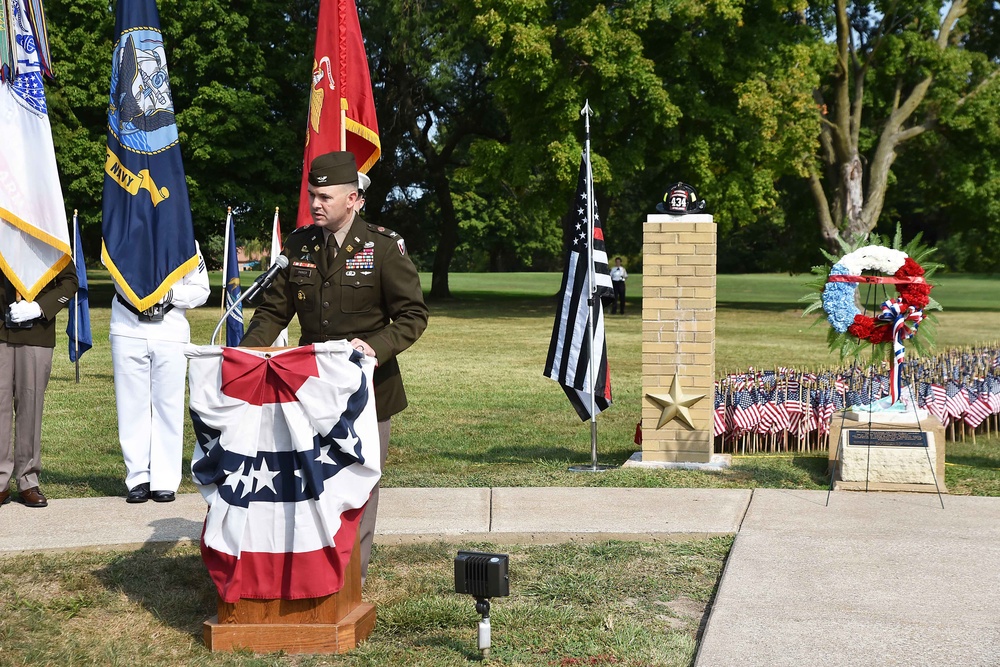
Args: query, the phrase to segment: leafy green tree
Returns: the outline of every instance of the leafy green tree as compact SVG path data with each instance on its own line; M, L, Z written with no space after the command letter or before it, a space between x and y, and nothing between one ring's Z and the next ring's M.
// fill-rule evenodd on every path
M893 163L908 149L934 144L945 128L980 122L987 133L1000 122L995 103L1000 85L1000 64L987 53L988 42L976 37L969 15L969 0L942 2L928 0L863 2L811 2L808 18L824 34L834 39L819 46L831 50L830 66L815 94L821 120L820 147L807 180L816 205L822 237L833 250L843 241L851 242L876 228L891 184L894 180ZM991 1L977 5L975 13L984 16L996 5ZM911 159L923 159L916 152Z

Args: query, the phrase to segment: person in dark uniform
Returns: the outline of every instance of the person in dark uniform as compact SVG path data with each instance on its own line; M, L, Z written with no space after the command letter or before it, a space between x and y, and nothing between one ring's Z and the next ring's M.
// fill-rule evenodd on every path
M408 255L402 237L389 229L364 222L357 214L359 179L354 154L342 151L319 155L310 165L308 190L313 224L290 232L282 248L290 263L277 276L254 314L240 346L267 347L295 316L301 325L300 346L343 338L362 353L375 358L374 389L383 469L388 449L391 417L408 406L396 356L414 343L426 328L428 315L417 272ZM366 575L377 514L379 487L375 486L360 525L362 580Z
M0 310L5 316L0 326L0 506L11 500L10 480L16 480L19 492L19 501L28 507L46 507L47 501L39 486L41 429L44 395L50 375L56 336L55 317L77 291L78 281L75 266L70 260L40 291L34 301L20 299L7 276L3 274L0 292Z

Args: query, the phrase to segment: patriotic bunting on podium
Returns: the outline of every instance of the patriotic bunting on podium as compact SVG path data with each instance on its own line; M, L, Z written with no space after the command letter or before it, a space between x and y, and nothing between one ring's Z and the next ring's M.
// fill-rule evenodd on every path
M258 352L251 349L189 346L190 411L197 440L192 459L192 474L209 506L202 538L202 555L222 600L233 603L242 598L296 599L327 596L341 590L364 506L380 476L380 451L372 381L374 361L354 351L346 341L334 341L277 352Z

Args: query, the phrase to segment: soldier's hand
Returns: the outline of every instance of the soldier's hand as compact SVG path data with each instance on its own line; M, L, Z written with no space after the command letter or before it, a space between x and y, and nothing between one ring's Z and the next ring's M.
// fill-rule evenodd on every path
M355 338L349 342L353 348L361 352L367 356L375 358L376 354L373 348L364 341L358 338Z
M16 323L24 322L36 319L42 316L42 311L40 307L36 302L28 301L21 301L11 304L10 309L11 320Z

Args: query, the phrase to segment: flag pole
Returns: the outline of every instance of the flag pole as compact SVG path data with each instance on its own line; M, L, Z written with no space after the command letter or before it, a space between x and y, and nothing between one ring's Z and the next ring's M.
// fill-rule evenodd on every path
M224 240L224 256L222 273L223 277L222 294L220 306L220 312L224 313L226 309L227 283L227 277L226 272L228 267L229 253L229 236L231 213L231 206L227 208L227 215L225 223Z
M342 4L338 2L337 9L338 42L339 58L339 68L340 80L338 84L340 107L339 111L340 117L339 129L340 133L340 151L347 151L346 137L347 139L346 124L348 102L345 89L348 74L346 58L347 48L347 25L342 11Z
M74 329L75 373L75 383L80 384L80 364L79 341L79 297L78 292L74 292ZM79 238L78 229L78 209L74 209L73 218L73 255L74 271L77 266L78 249L77 240Z
M589 293L587 300L589 311L587 334L590 345L589 368L590 385L589 390L589 402L591 429L591 464L587 466L570 466L569 470L575 472L592 472L606 470L615 467L598 465L596 408L595 401L597 376L594 329L596 283L594 264L594 204L593 181L591 162L590 121L593 112L587 99L579 114L584 117L585 127L585 140L587 205L588 245L587 249Z

